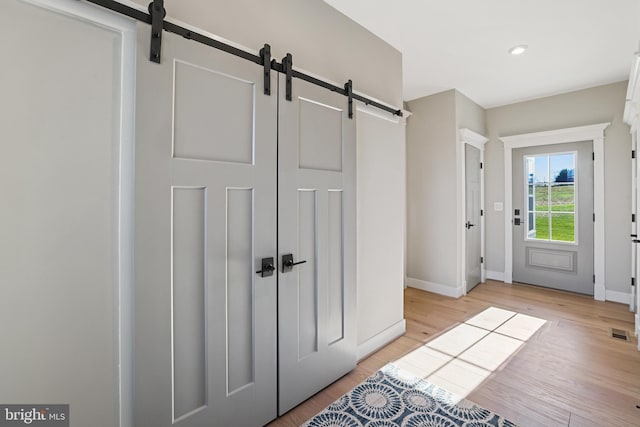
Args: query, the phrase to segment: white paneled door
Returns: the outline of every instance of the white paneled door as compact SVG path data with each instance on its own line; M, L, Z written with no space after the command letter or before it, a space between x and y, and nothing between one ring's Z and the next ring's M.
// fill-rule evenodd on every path
M356 323L355 184L355 121L348 118L345 97L306 82L295 80L292 101L285 101L285 77L281 75L279 86L279 207L278 211L280 268L279 275L279 413L283 413L353 369L356 364ZM293 265L281 260L290 254Z
M276 212L277 96L263 96L263 69L250 62L168 33L164 33L162 64L148 61L149 27L140 24L137 71L136 236L136 290L135 301L136 341L135 426L260 426L277 416L277 302L276 275L264 277L256 272L261 267L261 257L276 257Z
M135 368L135 426L260 426L286 411L356 367L355 300L355 122L347 118L345 97L296 79L293 101L284 100L284 76L279 83L275 71L272 76L273 95L263 95L263 69L256 64L168 33L163 34L162 64L150 63L147 57L149 43L148 26L140 25L137 73ZM262 274L263 258L270 258L271 275Z

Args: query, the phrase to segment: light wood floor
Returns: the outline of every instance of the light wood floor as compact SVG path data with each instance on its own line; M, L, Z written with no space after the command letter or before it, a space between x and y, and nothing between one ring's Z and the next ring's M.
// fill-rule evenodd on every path
M523 426L597 426L640 427L640 410L635 407L640 404L640 353L637 349L637 340L633 335L633 317L626 305L607 302L597 302L590 297L523 285L509 285L489 281L478 286L465 297L454 299L409 288L405 292L405 316L407 323L407 333L359 363L355 370L281 417L272 422L269 426L298 426L387 363L396 359L487 308L494 306L549 320L516 354L469 395L468 399ZM616 341L607 335L610 327L627 330L632 337L631 342Z

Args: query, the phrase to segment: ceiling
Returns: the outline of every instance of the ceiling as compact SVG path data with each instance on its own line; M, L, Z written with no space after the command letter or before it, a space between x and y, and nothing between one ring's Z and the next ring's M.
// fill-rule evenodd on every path
M634 52L638 50L640 39L640 0L367 0L324 0L329 4L402 52L403 56L403 96L406 101L455 88L485 108L489 108L624 80L628 78ZM507 50L519 44L528 44L528 50L520 56L511 56Z

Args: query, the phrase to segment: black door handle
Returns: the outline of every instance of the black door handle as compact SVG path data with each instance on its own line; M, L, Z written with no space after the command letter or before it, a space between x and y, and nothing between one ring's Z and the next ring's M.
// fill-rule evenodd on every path
M267 258L262 258L261 263L262 269L258 271L256 271L256 274L260 274L262 278L263 277L268 277L273 275L273 271L275 271L274 263L274 259L273 257L269 257Z
M294 262L292 254L286 254L282 256L282 272L285 273L291 271L292 271L293 267L296 265L302 264L307 262L306 260L295 262Z
M474 224L473 224L469 221L467 221L467 223L465 225L466 229L470 229L472 227L476 225Z

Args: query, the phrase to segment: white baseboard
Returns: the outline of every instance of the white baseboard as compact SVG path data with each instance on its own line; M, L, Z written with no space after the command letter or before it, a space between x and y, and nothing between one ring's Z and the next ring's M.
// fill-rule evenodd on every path
M358 345L357 352L357 360L359 361L376 351L395 339L403 335L406 330L406 322L404 318L401 321L396 323L390 327L375 335L364 342Z
M631 295L632 294L623 292L607 290L605 292L605 297L606 301L608 301L626 304L630 304L631 300Z
M598 283L597 282L594 286L594 299L598 301L605 301L606 299L606 294L607 292L605 287L604 284Z
M486 270L486 278L490 280L503 281L505 277L504 272Z
M464 295L464 289L441 284L421 280L412 278L407 278L406 282L407 286L442 295L455 298L458 298Z

